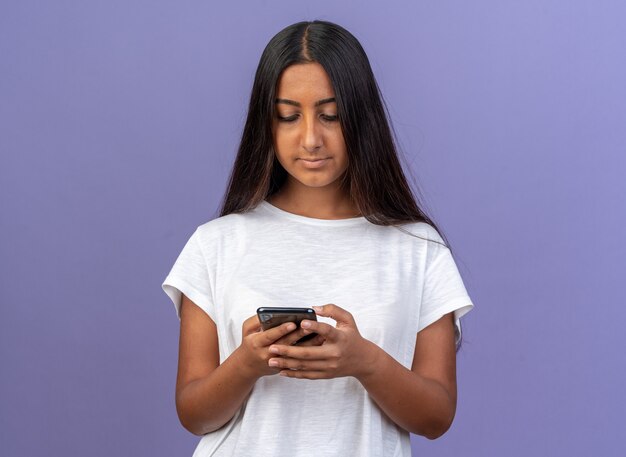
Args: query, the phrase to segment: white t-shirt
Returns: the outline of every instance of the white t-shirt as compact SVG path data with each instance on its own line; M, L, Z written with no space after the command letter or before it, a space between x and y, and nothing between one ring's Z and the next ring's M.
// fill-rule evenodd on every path
M407 368L411 368L417 333L447 313L454 311L457 337L460 332L460 317L474 308L450 251L440 244L422 239L444 241L430 224L419 222L401 226L421 239L395 228L373 225L363 217L335 220L316 219L287 212L264 201L250 212L219 217L198 227L188 240L161 287L174 303L179 317L182 292L207 313L217 325L220 358L223 362L241 343L243 321L256 313L257 308L263 306L307 307L333 303L351 312L362 336L374 342ZM230 421L218 430L202 436L193 456L349 456L411 456L409 434L387 418L356 379L351 377L322 380L297 379L273 375L259 378L245 403ZM335 324L331 318L317 317L320 321Z

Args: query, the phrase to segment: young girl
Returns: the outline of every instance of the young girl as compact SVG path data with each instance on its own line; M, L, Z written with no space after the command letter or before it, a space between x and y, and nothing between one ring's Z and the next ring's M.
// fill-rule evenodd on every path
M386 114L367 56L356 38L339 25L324 21L294 23L274 36L264 50L257 69L242 139L219 217L199 226L188 240L162 286L175 305L181 324L176 406L182 426L202 438L193 456L411 456L409 432L435 440L449 429L456 410L455 342L460 343L460 318L474 308L448 247L435 225L417 205L398 160ZM298 329L292 322L262 332L255 310L260 307L314 307L319 321L303 321ZM318 335L302 344L292 344L310 332Z

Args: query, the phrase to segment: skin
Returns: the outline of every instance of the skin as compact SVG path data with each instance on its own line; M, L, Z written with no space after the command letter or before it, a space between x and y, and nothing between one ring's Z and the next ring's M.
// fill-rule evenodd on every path
M264 376L279 375L299 379L327 379L346 376L355 377L387 416L405 430L432 439L438 438L450 428L456 411L456 356L454 338L453 313L447 314L418 333L416 337L414 359L409 370L374 343L362 337L351 314L334 303L315 308L317 315L329 317L336 321L336 326L314 321L303 321L299 329L290 323L262 332L256 314L247 319L242 325L242 344L220 365L217 329L210 317L187 297L183 295L182 301L176 398L177 411L182 425L195 435L202 435L218 429L231 419L243 403L257 380ZM321 219L341 219L358 215L358 211L339 183L349 164L339 122L331 117L337 114L336 102L315 106L315 102L335 97L332 86L323 68L317 62L288 66L279 80L277 98L291 100L300 104L277 103L273 129L276 154L279 161L289 174L288 181L269 202L288 212ZM301 164L302 157L330 157L319 169L308 169ZM319 335L312 340L297 347L291 344L312 331Z
M276 115L273 120L274 147L278 161L288 173L287 180L278 192L268 199L270 203L289 212L305 216L322 219L339 219L353 217L360 215L347 193L340 188L341 178L347 170L349 163L346 147L337 113L337 105L334 101L315 106L316 102L334 100L334 91L330 80L322 66L316 62L289 66L282 74L277 89ZM307 169L303 164L303 158L330 158L325 165L316 169ZM301 106L295 106L286 101L298 102Z

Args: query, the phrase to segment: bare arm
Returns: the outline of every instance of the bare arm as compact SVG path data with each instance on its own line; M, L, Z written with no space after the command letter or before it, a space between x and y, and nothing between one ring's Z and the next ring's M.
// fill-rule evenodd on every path
M358 379L384 413L397 424L412 433L435 439L442 435L449 429L456 411L456 357L454 339L453 313L449 313L417 334L414 358L411 370L407 369L378 346L360 335L351 314L338 306L330 304L316 309L319 315L327 316L337 321L336 328L322 322L303 321L302 326L323 336L327 341L319 348L303 348L272 345L270 351L279 356L268 360L270 365L283 368L280 375L297 378L320 379L347 376L353 376Z
M180 422L187 430L196 435L202 435L217 430L230 420L241 406L258 378L267 375L277 374L278 370L268 367L267 361L271 356L267 349L270 344L277 342L289 344L303 336L302 330L292 331L296 326L291 322L261 333L257 315L251 317L244 322L242 332L242 344L220 365L219 360L218 334L215 323L199 306L182 294L178 370L176 386L176 408Z
M396 423L410 432L424 436L430 439L436 439L445 433L451 425L455 415L457 398L456 379L456 357L454 339L453 314L449 313L417 334L415 353L411 371L406 368L375 344L370 343L371 356L374 361L370 370L357 377L372 398L385 413Z

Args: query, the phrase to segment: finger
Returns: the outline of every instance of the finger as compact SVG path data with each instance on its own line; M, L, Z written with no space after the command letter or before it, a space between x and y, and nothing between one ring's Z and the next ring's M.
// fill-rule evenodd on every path
M298 340L307 335L312 333L311 331L302 328L298 328L298 329L282 337L273 343L278 344L290 345L295 344Z
M312 338L308 340L302 342L298 342L297 345L301 347L308 346L318 346L322 345L325 341L324 337L320 335L317 335Z
M333 369L333 366L326 360L305 360L282 357L268 359L268 365L273 368L308 371L328 371Z
M258 319L258 315L255 314L244 321L242 325L243 333L244 336L260 331L261 327L260 323Z
M272 344L269 349L270 354L283 357L288 357L303 360L323 360L333 358L335 358L335 352L326 345L316 346L282 345Z
M329 379L333 377L330 373L322 371L311 371L291 370L287 369L279 372L279 375L292 378L307 379Z
M336 335L337 331L335 327L326 323L310 320L306 319L301 321L301 327L307 329L312 333L316 333L323 336L325 339L329 339L333 340Z
M287 322L278 326L264 331L259 334L263 346L268 346L273 343L277 340L296 329L296 324L292 322Z
M318 315L325 317L329 317L334 320L339 324L344 324L356 326L355 321L351 313L344 309L334 304L327 304L322 306L313 306L313 308Z

